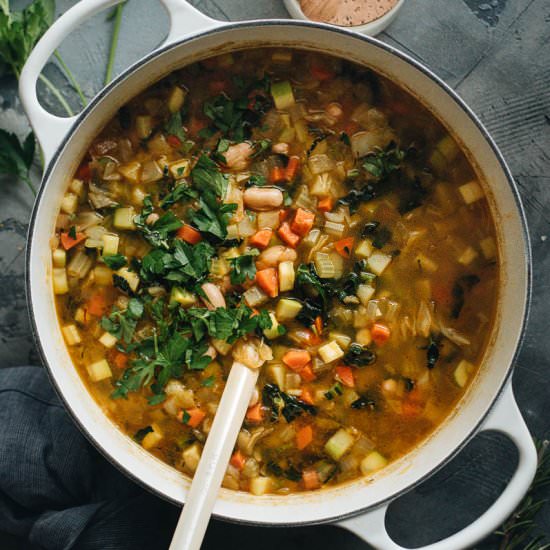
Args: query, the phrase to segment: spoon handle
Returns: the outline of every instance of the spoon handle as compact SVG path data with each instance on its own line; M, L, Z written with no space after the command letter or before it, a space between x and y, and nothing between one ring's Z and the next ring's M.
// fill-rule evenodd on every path
M199 550L233 449L248 406L249 400L258 378L258 369L253 370L238 362L234 362L230 371L227 382L197 468L170 546L170 550Z

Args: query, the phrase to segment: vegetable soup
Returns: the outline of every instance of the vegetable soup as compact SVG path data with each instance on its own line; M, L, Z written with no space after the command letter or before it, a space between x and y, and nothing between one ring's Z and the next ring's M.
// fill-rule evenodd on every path
M218 56L176 71L125 105L91 145L63 196L53 242L53 283L61 328L75 365L94 398L119 428L160 459L191 476L195 471L231 366L235 360L261 372L222 485L258 495L317 489L374 473L414 448L447 417L477 372L492 328L496 308L499 272L496 234L486 197L474 170L459 146L433 115L403 90L370 70L336 58L296 50L262 49Z

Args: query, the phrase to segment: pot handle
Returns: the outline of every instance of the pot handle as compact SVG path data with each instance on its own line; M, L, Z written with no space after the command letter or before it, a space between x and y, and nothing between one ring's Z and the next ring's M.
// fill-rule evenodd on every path
M67 36L88 18L105 9L120 3L123 0L82 0L58 18L42 37L31 53L24 66L19 79L19 94L26 113L43 152L44 162L48 164L60 144L79 116L59 117L48 112L39 103L36 89L38 77L52 54ZM204 15L184 0L161 0L170 17L170 28L168 36L162 45L169 44L186 35L224 24Z
M489 509L471 524L449 537L432 544L414 550L458 550L470 547L493 532L511 515L525 495L534 477L537 466L537 453L531 436L519 410L513 394L511 382L509 382L495 405L482 425L480 431L492 430L501 432L510 438L517 447L519 452L518 466L507 487ZM385 527L385 517L389 503L357 517L339 522L338 525L354 533L378 550L407 550L391 539Z

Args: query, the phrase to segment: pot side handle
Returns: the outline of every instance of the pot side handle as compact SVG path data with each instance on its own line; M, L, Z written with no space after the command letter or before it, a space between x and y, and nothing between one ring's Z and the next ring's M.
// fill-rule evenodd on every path
M489 509L471 524L449 537L432 544L414 550L458 550L470 547L494 531L511 515L525 495L534 477L537 466L537 452L531 436L515 401L510 380L490 413L482 425L480 431L492 430L501 432L510 438L519 450L518 466L507 487ZM354 533L378 550L407 550L391 539L385 527L385 518L389 503L357 517L339 522L338 525Z
M38 77L54 52L68 35L86 20L103 10L120 3L123 0L81 0L57 19L41 38L31 53L24 66L19 81L19 94L26 113L43 152L46 166L78 117L59 117L48 112L39 103L36 90ZM207 17L184 0L161 0L170 17L170 29L167 37L162 46L169 44L189 34L222 25L223 23Z

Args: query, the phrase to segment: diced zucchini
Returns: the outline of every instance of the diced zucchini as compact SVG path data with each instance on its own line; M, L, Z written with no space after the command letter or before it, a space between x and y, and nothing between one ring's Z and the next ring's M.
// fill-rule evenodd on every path
M61 202L61 206L60 207L62 211L68 214L74 214L78 206L78 196L71 192L65 194Z
M271 94L272 94L276 109L280 110L284 110L290 107L295 104L295 101L291 85L289 81L283 81L271 84Z
M189 447L182 452L182 458L186 469L191 472L195 472L198 466L200 459L202 451L201 446L197 443L195 443Z
M361 471L363 475L367 475L373 472L385 467L388 462L386 458L377 451L372 451L365 456L361 462L360 467Z
M357 287L356 295L365 307L369 301L373 296L375 292L375 288L369 285L362 284Z
M369 258L373 251L373 247L371 241L367 239L360 241L355 250L355 255L359 258L365 258L363 259Z
M294 288L295 278L295 274L294 265L293 261L284 261L279 264L278 268L279 284L279 288L280 292L290 291Z
M471 204L484 197L483 191L481 187L477 181L472 181L462 185L458 189L463 199L466 204Z
M351 337L345 334L335 331L331 331L329 334L329 338L330 340L334 340L343 350L347 349L351 343Z
M151 133L153 129L153 118L149 115L137 115L135 121L135 125L137 134L140 139L146 139Z
M276 309L276 315L277 319L281 322L289 321L295 318L301 310L303 306L299 301L294 299L283 298L279 300Z
M271 478L262 476L258 476L251 479L250 482L249 489L252 494L256 496L260 496L270 491L271 485Z
M78 328L73 324L67 325L62 328L63 335L68 346L73 346L79 344L81 341L81 337L79 333Z
M174 179L184 178L188 176L190 172L190 163L189 159L180 159L170 163L168 165L170 173Z
M463 387L465 386L471 373L475 370L475 367L469 362L465 360L461 360L454 372L454 379L458 386Z
M84 183L81 179L74 178L69 186L70 191L72 192L79 197L80 197L83 191L84 187Z
M286 368L281 364L271 364L267 366L267 378L275 384L282 390L286 389L285 388L285 382Z
M187 93L185 90L178 86L174 86L171 90L168 99L167 104L168 108L171 113L175 113L181 110Z
M318 348L318 353L323 361L326 363L330 363L336 361L340 359L344 356L344 352L336 341L332 341Z
M466 266L470 264L477 258L478 254L474 248L470 246L468 246L461 254L458 258L458 262L462 265Z
M154 423L151 425L152 431L146 434L142 441L142 446L146 449L150 449L156 446L161 442L163 438L163 434L160 428L157 424Z
M140 280L138 274L130 270L126 267L123 267L117 270L116 274L121 277L127 281L129 285L131 290L135 292L139 286Z
M326 452L333 460L337 461L351 448L354 443L355 439L346 429L339 429L327 442L324 448Z
M263 330L263 334L269 339L275 339L281 336L279 329L280 325L274 313L270 311L269 315L272 322L272 326Z
M192 306L196 301L196 295L186 290L179 287L173 287L171 292L170 299L171 304L175 302L183 306L184 308Z
M212 346L216 349L217 352L224 356L228 354L231 350L233 346L224 340L216 339L212 339L211 342Z
M103 248L102 255L104 256L117 254L120 240L119 236L114 234L104 234L102 237L103 244Z
M116 209L114 213L113 224L117 229L126 230L135 230L136 227L134 222L134 218L136 214L133 207L122 207Z
M59 249L54 250L52 254L52 259L54 267L59 268L64 268L66 265L66 251L61 248L57 248Z
M104 265L96 265L93 271L94 281L97 284L103 286L108 286L112 285L113 280L112 279L112 270L108 267Z
M109 364L106 359L103 359L98 361L87 366L87 370L91 380L94 382L98 382L105 379L110 378L112 374Z
M481 240L480 243L480 247L484 256L486 260L491 260L495 258L497 254L497 250L495 241L492 237L488 237Z
M98 341L104 346L109 349L113 348L116 344L117 342L117 338L108 332L104 332L102 336L100 337Z
M66 270L63 268L54 268L52 272L52 276L54 292L57 296L58 295L66 294L69 290Z
M368 259L368 266L372 272L379 276L382 274L392 261L392 257L386 254L379 252L374 252Z
M140 162L134 161L121 165L118 168L119 173L127 180L135 184L140 183L141 179L142 166Z

